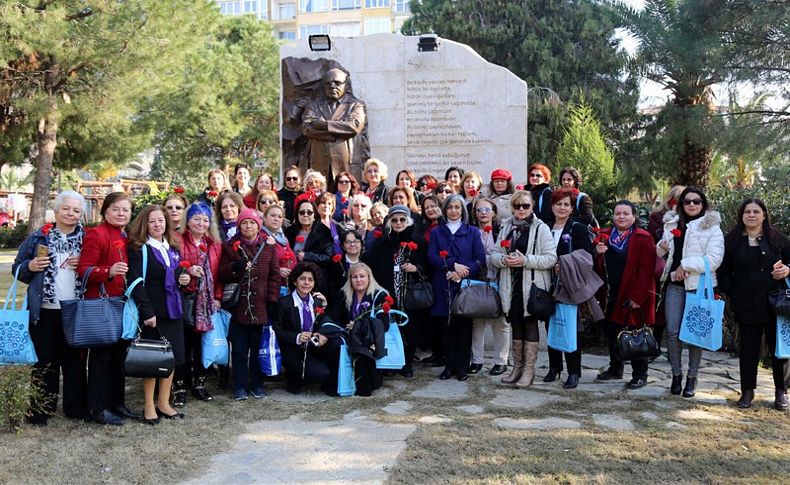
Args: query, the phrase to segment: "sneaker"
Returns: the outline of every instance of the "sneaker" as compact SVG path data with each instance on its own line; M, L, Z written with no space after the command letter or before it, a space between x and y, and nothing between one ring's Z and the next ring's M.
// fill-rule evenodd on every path
M644 387L647 383L647 378L643 377L641 378L634 378L626 384L626 388L629 389L633 390L638 389Z
M237 401L245 401L248 399L248 395L246 391L247 390L241 389L234 391L234 400Z
M257 399L262 399L265 395L265 393L263 387L257 387L253 389L252 388L251 394Z

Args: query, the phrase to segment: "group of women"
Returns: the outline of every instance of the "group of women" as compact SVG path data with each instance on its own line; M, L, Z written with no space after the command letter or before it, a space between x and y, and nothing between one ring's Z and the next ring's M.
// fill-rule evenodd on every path
M321 173L289 167L279 191L271 174L259 174L250 188L251 169L243 163L236 167L232 186L221 169L210 170L206 190L192 203L177 189L157 205L146 205L132 221L134 201L122 191L108 195L101 208L102 223L86 230L80 223L85 201L77 192L62 192L55 201L55 221L37 230L20 248L13 269L28 286L32 337L39 359L34 372L47 397L32 407L31 423L45 425L57 406L59 375L63 373L63 410L67 417L120 426L130 417L154 426L162 419L181 419L189 393L197 400L212 401L201 357L201 333L212 329L212 318L225 303L230 313L230 365L218 368L219 389L230 385L235 401L265 396L258 354L264 330L275 335L281 352L287 392L300 393L305 385L314 384L329 395L337 395L339 354L344 347L352 353L357 395L369 395L382 384L376 361L388 354L383 341L392 324L399 324L405 363L398 373L412 378L418 347L429 355L420 361L443 369L438 378L465 380L485 367L484 336L489 326L493 337L493 361L488 371L506 384L529 388L535 378L541 320L529 310L539 293L580 295L577 329L584 329L583 321L601 322L609 345L610 365L596 379L622 379L624 367L615 343L620 330L646 325L665 324L673 394L694 397L702 350L688 344L688 366L684 377L679 336L686 294L695 290L706 267L717 289L729 296L740 329L742 394L738 407L752 405L762 336L772 349L776 336L775 317L766 297L790 274L790 241L771 225L767 208L758 198L743 201L736 224L725 237L703 191L694 187L673 188L646 230L640 228L636 206L625 199L614 203L611 227L598 228L590 196L580 192L581 176L573 166L560 170L560 187L552 187L550 169L538 163L528 167L529 184L515 188L509 169L494 169L485 187L480 174L450 166L442 180L401 170L390 187L386 163L372 158L363 165L364 183L346 171L335 176L331 188ZM60 300L124 295L127 284L140 277L145 281L131 292L139 311L142 337L165 338L172 344L176 368L168 378L143 380L144 406L141 414L126 407L123 363L128 341L84 351L69 347L64 337ZM497 287L501 314L477 319L451 310L453 300L472 279ZM575 389L581 376L581 348L564 353L549 347L549 369L543 380L551 383L567 373L563 388ZM782 359L773 358L776 409L788 407ZM630 390L647 384L648 360L631 359ZM411 289L428 284L433 291L432 301L418 308L406 307ZM409 320L391 318L392 309L405 313Z

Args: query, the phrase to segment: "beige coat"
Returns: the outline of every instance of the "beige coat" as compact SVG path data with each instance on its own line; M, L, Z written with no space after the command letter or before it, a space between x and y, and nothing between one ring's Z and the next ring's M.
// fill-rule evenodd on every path
M524 316L529 316L527 305L533 280L531 278L531 269L535 269L535 283L538 287L546 290L550 290L552 279L552 271L557 261L556 246L549 227L535 216L528 232L528 245L522 281ZM509 313L512 299L512 270L506 266L504 259L507 251L497 243L490 259L497 268L503 269L499 272L499 288L504 314ZM503 221L497 240L501 241L506 238L512 228L512 219ZM534 238L537 230L537 240Z

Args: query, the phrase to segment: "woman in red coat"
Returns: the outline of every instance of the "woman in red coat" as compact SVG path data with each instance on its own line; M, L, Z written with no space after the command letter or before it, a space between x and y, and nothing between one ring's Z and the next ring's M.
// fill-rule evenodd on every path
M647 231L638 228L636 224L636 206L629 201L621 200L615 204L613 215L614 226L600 231L594 242L596 258L595 265L596 271L608 283L602 287L604 292L608 291L601 300L606 302L606 310L605 333L609 347L610 365L608 369L597 376L597 380L621 379L623 375L623 363L618 354L617 343L617 335L627 327L639 328L644 324L651 326L655 324L655 282L654 275L656 255L653 239ZM629 389L639 389L647 384L648 359L631 359L632 380L625 386Z
M106 197L100 211L104 221L86 232L78 266L78 272L81 278L91 269L86 287L85 298L99 298L101 294L100 286L103 285L106 294L111 297L123 295L128 271L126 227L130 221L133 209L133 203L129 195L123 192L113 192ZM122 369L128 342L122 340L114 345L90 349L88 368L88 406L98 424L123 425L125 418L140 419L143 415L129 411L125 404L125 380Z

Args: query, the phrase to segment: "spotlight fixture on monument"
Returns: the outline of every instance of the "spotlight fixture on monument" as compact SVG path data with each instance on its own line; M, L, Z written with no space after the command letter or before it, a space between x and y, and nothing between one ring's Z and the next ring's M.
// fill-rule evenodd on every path
M331 41L329 35L323 34L315 34L309 36L309 46L311 51L331 51Z
M435 34L423 34L425 35L420 35L418 43L418 52L433 52L438 51L439 47L438 40L438 36Z

